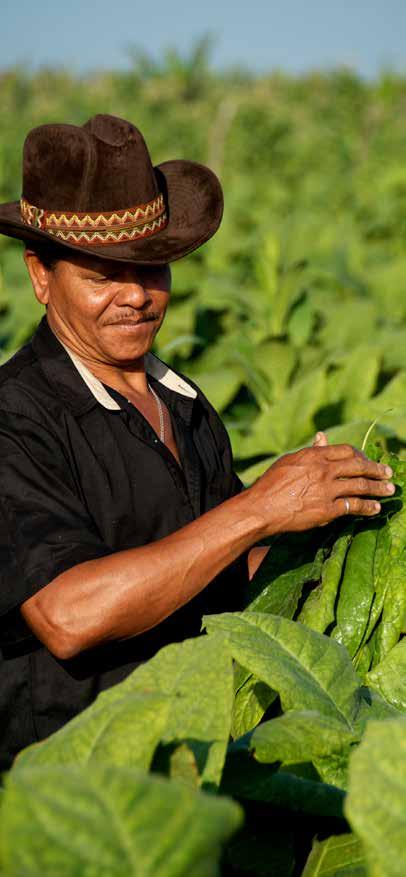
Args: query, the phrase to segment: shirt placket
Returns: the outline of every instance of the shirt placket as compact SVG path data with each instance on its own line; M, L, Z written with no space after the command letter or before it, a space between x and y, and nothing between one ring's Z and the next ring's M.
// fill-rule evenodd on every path
M165 444L162 443L151 426L138 409L130 405L125 413L128 418L128 427L130 432L138 439L145 443L155 452L159 454L164 461L177 489L183 497L183 501L186 518L192 521L196 516L192 501L189 495L187 481L184 473L174 457Z
M164 461L177 488L183 496L187 517L192 520L201 514L201 463L192 438L193 399L174 394L165 387L157 380L149 376L149 380L155 391L166 405L171 417L172 426L182 462L182 468L167 446L161 441L148 421L139 410L121 394L109 387L108 392L119 402L121 409L125 414L130 432L158 453Z
M201 501L202 475L200 459L198 455L193 441L191 425L192 411L187 410L183 412L178 410L176 415L172 408L171 403L167 402L168 407L171 414L172 424L177 444L183 464L184 476L188 489L188 493L196 518L201 514ZM182 402L179 402L177 408L182 408Z

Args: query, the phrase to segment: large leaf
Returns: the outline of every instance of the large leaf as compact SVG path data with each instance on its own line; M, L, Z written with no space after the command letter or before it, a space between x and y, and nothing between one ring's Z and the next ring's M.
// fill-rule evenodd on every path
M329 403L333 404L343 400L345 404L345 419L352 420L352 405L370 398L375 389L380 366L381 354L373 348L359 346L348 355L343 357L343 362L328 377Z
M335 614L335 604L347 552L352 538L353 524L350 524L338 537L334 544L330 555L323 565L321 576L321 583L311 591L301 610L298 621L323 634L334 620Z
M133 693L154 692L169 698L170 707L165 727L161 736L162 742L168 744L185 742L195 755L200 781L204 786L217 785L220 779L230 732L233 697L233 671L230 656L224 648L221 638L201 636L196 638L167 646L149 661L140 667L120 685L104 693L100 699L109 700L118 696L120 692Z
M359 683L347 652L337 643L297 623L280 617L251 612L206 616L203 622L209 632L221 633L235 658L280 694L283 709L314 710L345 724L350 729L357 710L359 695Z
M325 371L320 369L313 373L296 380L286 392L282 399L270 406L269 410L260 414L254 424L251 434L240 444L238 453L239 457L244 458L262 454L281 453L289 448L297 446L311 436L315 429L314 418L317 411L322 405L325 399Z
M16 762L16 769L40 765L81 765L104 762L119 766L142 767L148 769L151 763L155 749L162 737L168 720L170 705L169 699L166 695L147 692L125 692L118 684L116 698L107 700L101 696L89 707L68 723L60 730L41 743L30 746L21 752Z
M351 825L364 844L371 877L405 877L406 867L406 718L381 722L369 722L363 740L350 759L350 777L349 790L345 808L347 817Z
M330 837L322 842L315 841L301 877L368 877L368 873L362 844L358 838L351 834Z
M348 730L343 724L314 712L293 710L262 724L252 734L247 745L254 750L255 758L261 762L280 762L287 765L294 765L312 762L320 777L326 782L344 789L347 787L348 762L351 745L359 739L357 734Z
M329 542L332 536L332 532L321 542L319 529L303 533L291 534L282 534L272 540L269 550L249 584L246 605L249 611L267 612L289 618L294 617L304 584L319 580L324 558L325 543Z
M315 549L312 538L307 534L300 534L296 541L286 534L282 540L275 540L262 563L251 581L248 592L248 610L265 612L290 618L294 616L304 584L320 575L323 557L323 549L319 550L314 558ZM245 669L240 676L236 691L233 712L232 733L233 737L241 736L256 726L277 694L254 675Z
M406 438L406 408L405 404L406 392L406 371L400 371L391 380L378 395L367 401L357 403L351 406L352 417L361 419L370 418L370 420L377 419L379 423L391 429L404 441Z
M228 754L220 788L221 792L238 799L271 803L275 807L301 813L305 813L327 817L342 818L343 812L344 792L339 788L306 776L303 777L293 773L293 768L276 770L275 765L262 764L257 762L239 747L238 741Z
M265 712L277 696L277 693L251 673L244 668L240 668L240 682L236 691L234 702L231 731L233 738L237 738L245 734L253 728L259 723Z
M366 682L375 689L391 704L401 711L406 712L406 638L403 638L375 668L366 675Z
M297 357L294 348L286 343L276 341L268 341L257 346L253 351L253 357L255 365L265 373L271 385L274 399L276 400L282 397L291 374L296 362Z
M216 371L210 372L206 371L202 372L193 373L193 377L203 392L217 411L222 411L231 401L239 389L243 381L241 369L237 368L223 367L220 372Z
M315 712L307 711L296 711L292 710L261 725L253 731L249 743L249 748L253 750L255 758L261 762L270 763L274 762L295 763L313 761L331 754L349 751L349 746L355 740L355 735L339 722Z
M403 714L382 697L378 692L366 687L362 687L360 705L355 724L356 733L360 739L363 735L368 722L372 720L381 720L402 718Z
M363 528L355 535L346 557L343 579L339 591L336 611L337 625L332 634L336 640L346 646L352 658L356 654L367 628L371 607L374 596L374 559L379 529L373 524Z
M10 773L6 780L6 788L1 811L0 839L2 860L8 877L125 877L219 877L218 862L221 844L238 828L242 815L234 803L193 791L187 787L128 768L94 765L86 768L64 767L28 768Z

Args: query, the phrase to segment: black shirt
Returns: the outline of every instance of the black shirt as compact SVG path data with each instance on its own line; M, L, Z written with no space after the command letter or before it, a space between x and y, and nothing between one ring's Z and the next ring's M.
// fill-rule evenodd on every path
M0 667L0 768L5 769L19 749L55 731L93 701L98 692L118 682L167 643L200 634L202 613L239 610L248 580L247 551L219 575L195 599L152 630L131 639L94 648L69 661L57 660L34 636L23 621L18 606L63 571L85 561L156 541L180 528L241 490L242 484L234 473L230 441L222 421L197 386L149 353L144 359L149 381L168 407L181 459L182 468L140 412L123 397L100 382L58 341L44 316L32 339L0 368L0 641L2 656Z

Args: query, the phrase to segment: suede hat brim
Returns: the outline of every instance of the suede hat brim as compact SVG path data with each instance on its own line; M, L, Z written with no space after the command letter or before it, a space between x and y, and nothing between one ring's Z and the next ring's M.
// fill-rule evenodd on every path
M22 220L19 201L0 204L0 233L22 240L27 244L48 244L74 252L79 252L106 259L144 264L163 264L174 261L192 252L212 237L219 227L223 212L223 195L221 186L215 174L206 166L188 160L171 160L154 167L159 189L164 194L168 212L168 225L153 236L138 240L101 246L81 245L68 243L43 230L27 225Z

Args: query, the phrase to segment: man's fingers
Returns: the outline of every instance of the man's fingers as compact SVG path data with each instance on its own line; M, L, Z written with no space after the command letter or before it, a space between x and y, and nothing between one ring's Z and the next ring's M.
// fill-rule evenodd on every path
M315 437L314 441L313 442L313 447L324 447L328 446L328 439L325 433L323 432L318 432Z
M345 459L354 459L357 455L357 450L349 444L342 444L338 445L327 445L326 459L330 461L337 461Z
M365 500L357 497L338 498L334 503L334 510L337 517L348 515L363 516L373 516L379 514L381 507L379 503L373 500Z
M342 459L337 462L333 469L335 478L349 478L358 476L370 479L383 480L387 480L392 477L393 473L390 467L375 462L363 457L354 456Z
M395 491L395 486L387 481L381 481L370 479L359 477L361 478L338 479L334 482L334 486L336 497L344 497L381 496L381 497L393 495Z

